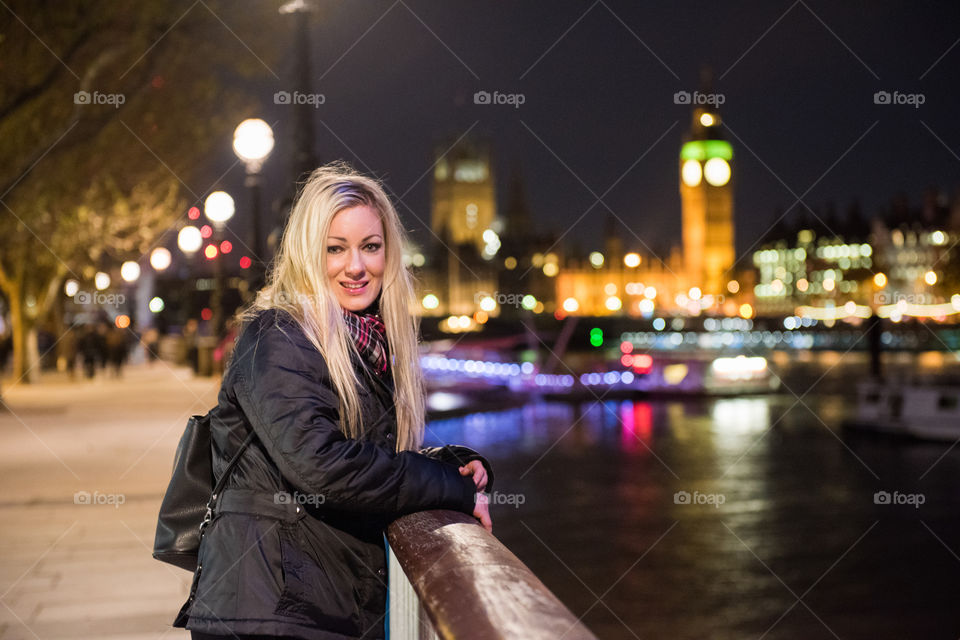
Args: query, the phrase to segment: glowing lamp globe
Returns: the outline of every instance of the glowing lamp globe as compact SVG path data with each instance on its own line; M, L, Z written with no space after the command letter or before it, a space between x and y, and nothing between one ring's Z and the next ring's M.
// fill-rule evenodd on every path
M216 225L223 225L234 215L235 209L234 200L230 195L223 191L217 191L210 194L206 199L204 205L204 213L207 218Z
M185 253L189 255L194 253L199 250L203 243L203 239L200 231L196 226L188 225L181 229L178 235L178 247Z
M271 152L274 147L274 138L272 129L264 120L255 118L245 120L238 125L234 133L233 148L238 157L249 163L261 163Z

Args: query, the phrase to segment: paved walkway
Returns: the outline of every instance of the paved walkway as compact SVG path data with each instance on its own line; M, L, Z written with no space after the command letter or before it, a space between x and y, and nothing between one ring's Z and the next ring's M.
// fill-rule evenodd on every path
M188 634L169 625L188 592L190 573L151 559L157 509L170 474L173 454L188 415L203 412L215 403L219 380L193 378L189 371L159 363L129 367L121 380L107 377L71 382L56 373L34 386L3 387L7 411L0 410L0 639L117 638L131 639L186 638ZM88 493L91 504L81 503Z

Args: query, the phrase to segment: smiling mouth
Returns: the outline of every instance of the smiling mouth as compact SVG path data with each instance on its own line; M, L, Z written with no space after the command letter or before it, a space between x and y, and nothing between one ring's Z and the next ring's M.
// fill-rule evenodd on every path
M352 283L344 282L340 282L341 286L349 292L359 292L363 290L367 286L368 282L364 281L365 282Z

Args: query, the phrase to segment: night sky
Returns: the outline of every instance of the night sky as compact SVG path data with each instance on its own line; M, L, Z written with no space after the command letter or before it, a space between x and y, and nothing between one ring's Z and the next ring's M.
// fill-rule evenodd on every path
M735 215L738 253L746 251L773 224L778 206L796 216L806 205L818 212L832 202L842 213L855 198L870 216L901 192L916 206L925 187L937 186L952 193L960 186L960 76L960 12L956 3L822 2L479 2L325 2L313 22L313 89L326 97L316 112L316 149L320 162L341 158L384 178L395 195L405 194L397 208L418 241L429 240L430 169L434 146L468 131L490 137L502 206L510 172L521 170L536 227L542 231L554 230L586 251L600 247L603 223L611 209L637 236L624 235L627 248L662 247L680 243L677 153L691 116L690 106L674 104L674 92L698 90L702 66L713 67L714 90L725 97L720 111L734 147ZM273 105L273 91L292 89L289 57L256 90L264 105L259 117L278 124L278 146L267 165L268 196L276 200L289 181L290 110ZM474 92L523 93L522 106L473 104ZM874 104L876 91L923 94L923 105ZM241 193L242 168L238 166L223 183ZM234 161L226 151L224 168Z

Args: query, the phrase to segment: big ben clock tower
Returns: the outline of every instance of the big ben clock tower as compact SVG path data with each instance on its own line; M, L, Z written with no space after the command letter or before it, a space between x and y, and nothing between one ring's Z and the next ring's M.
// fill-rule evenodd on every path
M735 261L733 214L732 169L733 150L729 142L722 138L720 117L716 110L707 105L694 107L692 126L681 149L679 161L684 265L691 286L699 287L703 293L715 295L723 293Z

